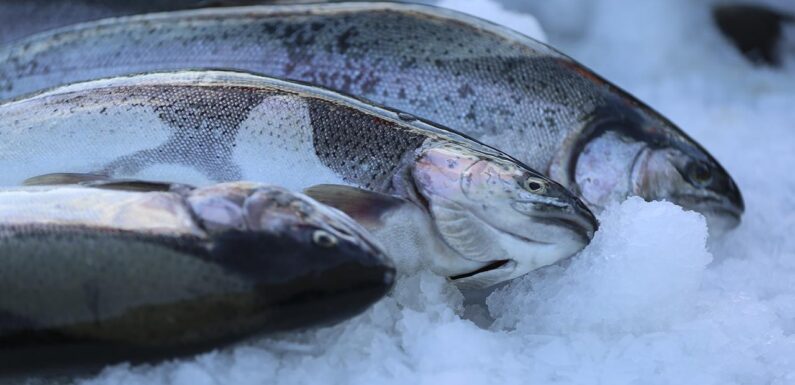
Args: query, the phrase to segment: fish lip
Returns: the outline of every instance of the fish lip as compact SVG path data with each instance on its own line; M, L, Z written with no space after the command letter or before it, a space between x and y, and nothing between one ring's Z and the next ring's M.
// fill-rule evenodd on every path
M536 206L541 206L542 210L536 210L528 215L533 220L542 223L554 226L563 227L582 237L586 244L593 238L594 234L599 228L599 222L590 210L585 205L578 202L567 203L551 202L542 203L525 200L516 202L521 203L530 204ZM571 207L574 213L559 213L559 208ZM533 240L528 240L537 243L545 243ZM547 208L551 208L551 210L544 210Z
M588 244L593 237L594 233L597 229L597 225L589 222L587 226L577 219L560 217L535 217L534 219L541 223L565 228L580 237L584 244Z
M741 221L742 215L745 211L744 202L740 201L738 203L732 202L730 198L726 197L719 198L687 195L683 194L671 195L671 201L676 204L686 209L696 211L705 215L710 214L733 219L735 223L732 228L737 227Z
M470 278L482 273L498 269L504 266L512 261L511 259L503 259L501 260L496 260L492 261L485 265L477 269L470 272L455 275L448 278L453 281L466 278Z

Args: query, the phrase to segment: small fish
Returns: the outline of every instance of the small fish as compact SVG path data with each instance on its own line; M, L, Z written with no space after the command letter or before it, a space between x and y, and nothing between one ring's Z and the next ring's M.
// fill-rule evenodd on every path
M455 261L448 274L478 286L492 285L573 255L587 244L598 226L592 213L565 188L498 151L446 129L324 89L242 73L215 71L186 71L115 78L72 85L0 106L0 167L7 171L0 175L0 184L17 185L29 175L66 172L103 174L109 177L172 181L200 185L223 181L252 180L278 184L297 191L320 184L345 185L412 201L432 226L435 248L419 250L408 245L387 249L391 255L409 253L405 258L419 258L415 253L440 254Z
M395 270L378 243L349 217L312 199L280 187L244 182L218 184L201 188L148 182L153 188L147 192L140 183L127 190L123 181L85 185L0 188L0 373L167 358L216 348L255 334L315 326L340 321L356 315L386 294L393 284Z
M735 182L713 156L666 118L570 58L541 43L510 30L467 15L423 5L384 3L348 3L196 10L97 21L34 36L0 50L0 98L8 98L66 83L131 73L192 68L228 68L316 84L385 105L456 130L503 151L548 176L581 197L591 208L600 209L634 194L649 200L667 200L704 214L715 231L737 226L745 205Z

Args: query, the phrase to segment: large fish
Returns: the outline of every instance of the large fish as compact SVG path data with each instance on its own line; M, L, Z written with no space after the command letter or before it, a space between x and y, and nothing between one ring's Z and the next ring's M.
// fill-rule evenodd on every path
M427 6L385 3L351 3L301 6L249 7L176 12L98 21L35 36L0 51L0 97L7 98L68 82L136 72L190 68L231 68L309 82L368 99L450 127L504 151L554 179L581 196L592 208L600 208L634 194L649 200L665 199L705 214L715 229L734 227L745 209L739 190L724 168L704 149L663 116L578 63L543 44L502 27L463 14Z
M324 89L241 73L217 71L190 71L105 79L65 87L0 106L0 184L19 184L28 176L55 172L94 173L110 176L174 181L201 185L219 181L252 180L279 184L294 190L320 184L343 184L400 198L421 208L425 223L408 223L414 238L387 252L417 258L425 256L451 261L441 273L478 285L487 285L512 278L572 255L587 244L597 225L592 213L565 188L498 151L455 133L407 115L380 108ZM347 204L334 205L343 208L355 206L361 190L352 189ZM368 208L386 214L398 206L383 200L384 205ZM358 205L376 202L359 200Z
M251 335L342 321L362 311L390 290L395 273L390 261L370 235L348 217L305 196L278 187L242 182L214 185L197 189L176 185L144 192L158 185L114 182L100 185L0 188L0 375L33 370L163 358L215 348Z

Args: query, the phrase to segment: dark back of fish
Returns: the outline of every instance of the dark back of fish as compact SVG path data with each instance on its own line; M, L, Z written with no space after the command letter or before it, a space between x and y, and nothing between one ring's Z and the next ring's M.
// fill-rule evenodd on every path
M0 44L4 44L33 34L77 23L107 18L154 12L159 12L206 7L235 6L243 5L311 2L299 0L144 0L134 1L112 0L82 0L76 1L54 0L7 0L0 3Z
M336 322L360 312L385 293L384 273L391 268L374 266L364 258L338 258L298 242L262 234L230 233L209 242L189 236L172 237L126 232L51 227L26 229L0 229L0 290L4 296L0 303L0 374L97 365L125 361L142 362L205 351L252 335Z

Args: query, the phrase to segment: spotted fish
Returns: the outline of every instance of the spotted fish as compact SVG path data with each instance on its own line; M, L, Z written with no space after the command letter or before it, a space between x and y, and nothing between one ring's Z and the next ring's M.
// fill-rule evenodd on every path
M230 68L312 83L371 100L447 126L502 150L564 185L597 210L633 194L649 200L668 200L705 214L713 229L736 227L745 208L739 189L726 171L710 154L666 118L570 58L545 45L507 29L469 16L429 6L387 3L348 3L340 4L252 7L176 12L98 21L32 37L0 51L0 97L6 98L68 82L129 73L188 68Z
M214 182L251 180L275 183L295 190L321 184L345 185L356 191L336 200L336 207L352 207L339 201L356 200L365 191L397 197L418 207L426 223L408 223L412 241L386 249L391 254L408 254L408 258L442 258L454 261L435 271L483 286L506 280L574 254L587 244L597 226L592 213L566 189L503 153L441 127L320 88L247 74L217 71L188 71L122 77L76 84L0 106L0 167L8 171L0 174L0 184L18 184L28 176L59 172L102 174L110 177L163 180L202 185ZM386 204L387 200L372 200L386 203L375 208L384 214L401 205Z

